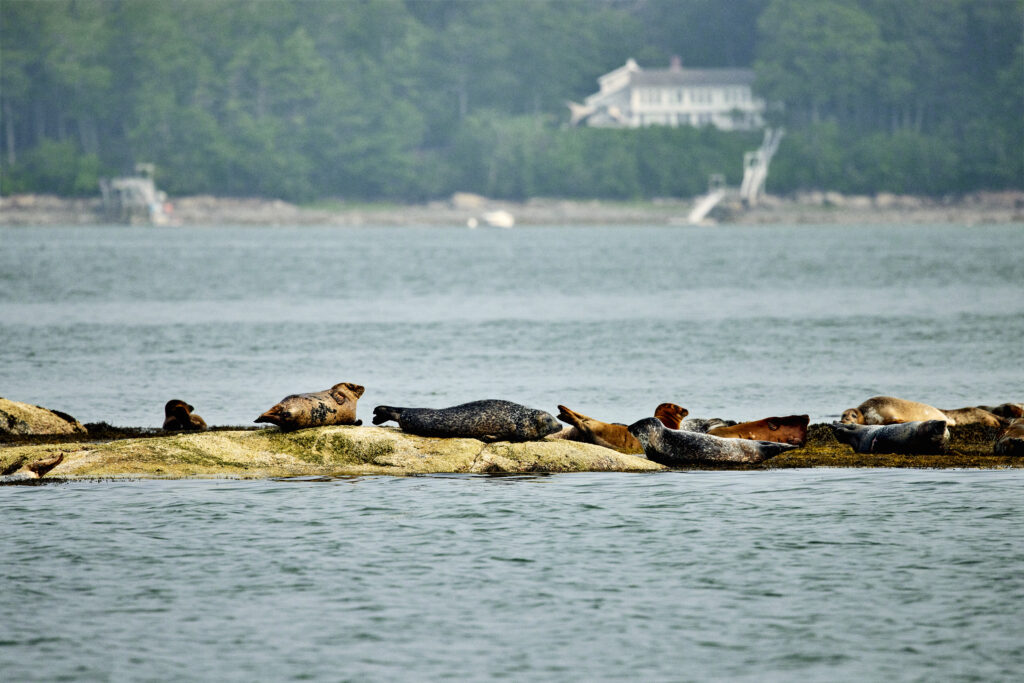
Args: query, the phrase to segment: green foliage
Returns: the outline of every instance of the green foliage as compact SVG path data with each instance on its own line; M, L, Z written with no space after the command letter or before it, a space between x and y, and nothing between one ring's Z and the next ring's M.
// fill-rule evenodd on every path
M37 146L26 153L18 163L10 168L10 172L3 174L0 189L3 193L34 192L42 188L45 192L66 196L85 196L98 194L98 181L102 174L101 160L94 154L81 154L74 143L45 140Z
M140 161L156 163L160 187L174 194L262 195L300 201L323 199L414 201L465 190L513 200L536 196L632 198L694 195L704 191L710 173L725 173L730 184L739 184L743 152L757 146L759 136L690 128L627 130L567 129L565 99L580 100L595 90L595 78L635 56L644 65L664 65L674 53L689 67L755 65L761 94L782 105L770 115L789 130L768 180L772 192L817 188L866 193L880 191L939 194L1024 185L1024 52L1020 30L1024 0L820 0L643 0L476 1L454 0L393 0L274 2L255 0L119 0L2 0L0 12L0 190L95 194L98 174L127 171Z

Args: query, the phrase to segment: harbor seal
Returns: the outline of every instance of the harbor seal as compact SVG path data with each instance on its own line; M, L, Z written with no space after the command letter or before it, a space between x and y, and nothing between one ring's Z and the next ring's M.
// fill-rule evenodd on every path
M1002 456L1020 457L1024 456L1024 418L1016 418L1009 425L1000 435L996 441L993 450L995 455Z
M947 421L951 426L957 424L940 410L927 404L886 396L876 396L865 401L856 408L847 409L842 415L840 422L847 424L876 425L883 425L903 423L916 421L943 420Z
M681 421L689 414L688 410L674 403L662 403L657 406L654 413L654 417L658 418L664 426L670 429L679 429Z
M171 399L165 405L165 420L163 424L163 429L169 431L189 430L194 431L202 431L207 429L207 424L199 415L194 413L194 407L179 399Z
M346 382L337 384L327 390L319 392L289 395L255 420L256 423L268 423L276 425L283 431L330 425L361 425L363 421L355 419L357 402L365 390L364 386Z
M851 446L856 453L933 454L940 454L946 452L950 437L947 422L941 418L937 420L917 421L884 425L861 425L835 422L831 424L836 439Z
M1018 403L1004 403L997 406L978 406L978 408L992 413L999 417L1012 419L1024 417L1024 404Z
M947 410L940 409L943 414L956 426L972 425L981 425L991 427L1000 427L1006 424L1006 420L1000 418L988 410L976 407L966 407L961 409Z
M693 418L679 421L677 429L681 431L687 431L699 433L707 433L713 429L733 426L737 424L735 421L724 420L719 418Z
M790 444L740 439L728 439L695 432L667 429L657 418L646 418L629 426L628 431L639 440L648 459L670 467L681 467L698 464L737 463L759 463L778 454L798 447Z
M52 457L38 460L27 464L26 468L34 473L37 478L42 478L64 460L64 454L62 453Z
M380 405L374 408L373 424L378 425L392 420L397 422L403 431L426 437L475 438L486 442L501 441L529 441L542 439L546 436L560 431L562 427L555 417L549 413L504 400L481 400L441 409L392 407Z
M733 426L712 428L707 433L711 435L726 438L738 438L752 440L767 441L792 444L798 446L802 446L806 443L809 415L790 415L781 417L770 417L755 421L739 423Z
M640 442L628 432L627 426L623 424L602 422L571 410L560 404L558 419L571 425L575 432L563 437L575 441L589 443L618 451L623 453L638 454L644 453Z

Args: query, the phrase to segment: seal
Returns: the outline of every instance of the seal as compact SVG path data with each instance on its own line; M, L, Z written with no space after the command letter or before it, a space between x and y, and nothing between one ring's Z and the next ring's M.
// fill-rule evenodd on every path
M1006 421L1001 419L990 411L976 407L965 407L965 408L949 410L940 409L942 413L946 416L951 423L957 426L972 425L981 425L991 427L1000 427L1004 425Z
M392 407L382 405L374 408L373 424L378 425L390 421L396 421L403 431L422 436L457 438L475 438L486 442L501 441L529 441L542 439L561 430L561 424L549 413L504 400L481 400L441 409Z
M831 425L834 435L840 442L848 444L858 453L932 454L940 454L946 452L950 436L946 421L942 419L937 420L917 421L884 425L862 425L834 422Z
M623 424L602 422L571 410L560 404L558 419L571 425L569 434L563 437L570 440L589 443L618 451L623 453L638 454L643 453L643 449L639 441L628 432L627 426Z
M360 385L346 382L337 384L327 390L319 392L289 395L256 419L255 423L268 423L276 425L283 431L291 431L297 429L330 425L361 425L361 420L355 420L357 402L366 389Z
M805 445L809 420L809 415L788 415L790 416L764 418L760 420L740 423L732 426L711 428L707 433L714 436L786 443L801 446Z
M688 410L674 403L662 403L657 406L654 413L654 417L658 418L664 426L670 429L679 429L681 421L689 414Z
M978 408L992 413L999 417L1010 419L1024 417L1024 404L1020 403L1004 403L997 406L978 406Z
M840 422L846 424L879 425L895 424L915 421L944 420L954 425L955 421L951 420L940 410L927 404L886 396L876 396L865 401L856 408L847 409L842 415Z
M683 431L687 431L707 434L711 429L722 428L732 426L738 424L734 421L717 418L692 418L679 421L677 429Z
M994 445L994 454L1001 456L1021 457L1024 456L1024 418L1015 418L999 436Z
M48 458L37 460L27 464L26 468L33 472L40 479L62 462L64 458L64 454L57 454L59 455Z
M165 405L165 420L163 424L163 429L169 431L179 431L183 430L202 431L207 429L207 423L197 414L193 413L194 407L179 399L171 399Z
M657 418L646 418L630 425L627 430L639 440L648 459L670 467L681 467L698 464L739 463L759 463L780 453L797 448L790 444L740 439L728 439L695 432L667 429Z

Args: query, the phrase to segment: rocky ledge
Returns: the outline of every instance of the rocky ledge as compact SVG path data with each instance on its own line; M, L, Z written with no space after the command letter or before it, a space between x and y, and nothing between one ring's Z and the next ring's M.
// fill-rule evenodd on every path
M609 471L640 472L666 469L646 459L587 444L560 440L520 443L502 442L487 444L474 439L445 439L418 437L388 427L334 426L283 433L274 429L213 431L105 441L64 441L0 447L0 476L27 472L26 465L63 454L63 461L45 476L49 479L112 478L166 478L217 477L258 478L304 476L407 475L440 473L495 474L505 473ZM1024 467L1023 460L992 455L996 429L977 427L954 428L950 452L942 455L861 455L835 440L827 425L811 425L807 445L757 465L740 466L740 470L809 467L874 467L985 468Z

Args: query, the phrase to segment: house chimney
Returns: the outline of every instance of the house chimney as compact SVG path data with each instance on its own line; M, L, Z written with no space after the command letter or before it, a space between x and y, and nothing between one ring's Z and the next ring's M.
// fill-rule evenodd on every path
M672 55L670 61L670 69L673 71L682 71L682 64L680 56L676 55Z

